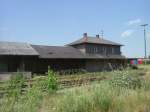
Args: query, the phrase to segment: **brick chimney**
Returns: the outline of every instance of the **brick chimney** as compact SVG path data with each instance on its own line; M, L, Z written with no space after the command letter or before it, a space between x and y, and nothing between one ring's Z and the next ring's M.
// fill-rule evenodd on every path
M87 33L85 33L84 32L83 37L87 37Z
M99 33L97 36L96 34L96 38L100 38Z
M87 33L84 33L83 36L85 42L87 42Z

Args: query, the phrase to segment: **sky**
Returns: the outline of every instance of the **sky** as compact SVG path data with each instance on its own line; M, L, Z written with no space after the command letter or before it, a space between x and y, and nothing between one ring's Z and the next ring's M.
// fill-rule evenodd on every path
M82 37L83 33L87 32L86 33L91 36L95 36L97 34L101 34L101 30L105 31L104 32L104 39L106 39L123 44L122 51L123 55L130 57L144 57L144 48L143 29L140 25L145 23L149 24L149 25L146 29L147 39L147 54L150 55L150 15L149 10L150 12L150 0L0 0L0 41L21 42L26 42L31 44L59 46L64 45L71 42L76 40Z

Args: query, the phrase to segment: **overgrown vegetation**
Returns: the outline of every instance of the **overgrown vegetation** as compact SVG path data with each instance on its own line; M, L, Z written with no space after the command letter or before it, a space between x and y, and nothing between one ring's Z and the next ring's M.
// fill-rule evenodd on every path
M87 86L71 90L72 91L65 91L64 96L60 99L58 99L57 105L55 105L56 110L54 111L57 112L143 112L150 111L150 95L149 97L150 91L149 93L150 90L146 91L143 89L128 89L123 87L121 88L111 86L108 82L104 81L97 85L98 84L88 87Z
M35 79L34 83L28 87L24 88L26 81L27 83L27 79L25 79L21 73L14 74L10 81L6 82L7 84L6 88L7 92L6 93L3 97L0 102L0 112L33 112L37 112L41 103L40 103L44 95L44 94L55 91L55 89L56 91L58 86L56 77L54 72L49 68L48 69L48 74L47 78L44 78L44 80L41 80ZM26 89L28 90L23 90Z
M132 89L140 88L142 85L142 79L138 76L134 76L131 74L130 74L128 70L124 71L116 71L112 73L114 74L112 79L110 80L110 84L113 86L118 87L122 87Z
M58 88L57 80L55 72L50 69L50 67L48 67L48 91L51 91L59 89Z
M127 69L122 71L107 72L99 73L87 73L84 75L68 76L64 76L57 79L58 75L49 68L48 70L48 74L46 77L42 77L38 78L36 77L32 79L33 81L31 86L27 87L27 90L23 91L24 86L27 81L23 77L23 75L19 73L9 81L6 85L8 94L4 96L0 99L0 112L57 112L149 112L150 110L150 66L140 66L138 70ZM63 89L59 90L58 84L59 80L74 80L80 78L89 77L92 76L99 76L103 77L104 75L107 79L100 82L95 82L89 85L85 85L78 87L67 89Z
M38 77L40 76L33 78L33 85L37 86L37 87L43 91L48 92L53 92L57 90L58 88L58 83L56 75L57 75L54 71L49 68L51 67L48 67L48 74L45 78L45 76Z
M16 98L19 97L20 93L21 95L22 89L22 88L25 82L25 77L24 79L23 74L18 72L18 73L12 75L11 80L10 80L7 82L8 84L7 88L6 88L8 92L8 94L7 95L11 97L11 96Z

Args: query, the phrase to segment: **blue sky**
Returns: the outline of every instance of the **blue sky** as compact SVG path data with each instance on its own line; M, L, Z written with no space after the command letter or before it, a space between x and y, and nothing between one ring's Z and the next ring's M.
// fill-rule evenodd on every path
M125 45L122 49L123 54L129 57L140 57L144 56L144 52L143 29L139 26L144 23L150 23L150 0L0 0L0 41L8 41L27 42L32 44L53 45L63 45L73 41L77 39L81 38L83 33L86 32L90 35L93 36L99 33L100 34L102 28L104 31L104 38L117 42L121 43ZM150 56L150 24L147 28L147 52Z

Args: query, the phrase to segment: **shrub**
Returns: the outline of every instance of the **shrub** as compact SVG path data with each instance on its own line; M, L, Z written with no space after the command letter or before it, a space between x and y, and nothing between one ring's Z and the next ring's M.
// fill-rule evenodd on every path
M11 96L18 97L21 93L23 85L24 87L25 79L22 73L19 72L13 75L12 76L10 81L8 81L8 85L7 89L8 93L8 96Z
M48 75L47 76L43 76L35 77L34 80L34 85L39 89L43 91L47 91L51 92L54 91L58 89L58 85L57 81L56 74L54 71L49 68L51 67L48 67Z
M110 80L110 84L113 86L121 87L130 88L130 89L133 88L131 89L140 88L142 84L142 83L140 78L136 76L130 75L128 71L116 71L112 74L114 74L114 77Z
M65 75L78 74L82 74L88 72L84 69L65 69L67 70L62 70L57 73L60 75Z
M0 103L2 103L0 106L0 108L1 106L0 111L5 112L15 112L15 106L17 103L18 102L19 102L22 92L22 89L24 85L25 81L25 79L22 73L18 72L18 73L12 75L11 79L7 82L6 88L6 92L4 96L1 100L3 101L1 102Z
M134 69L138 69L138 66L136 65L131 65L131 68Z
M43 96L41 89L40 89L35 85L33 85L29 90L25 96L21 99L20 98L20 102L18 102L18 105L21 104L21 107L18 108L17 106L16 111L17 109L22 111L23 112L37 112L41 103Z
M51 67L48 67L48 82L47 80L48 86L48 91L57 90L58 89L58 85L56 75L56 73L49 68Z
M37 77L33 78L33 83L34 81L33 85L35 86L39 89L43 91L48 90L48 80L47 76L35 76Z

